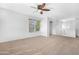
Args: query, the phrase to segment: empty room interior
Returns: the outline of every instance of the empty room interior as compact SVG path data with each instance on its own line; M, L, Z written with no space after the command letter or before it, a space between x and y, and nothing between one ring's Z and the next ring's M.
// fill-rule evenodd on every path
M79 3L0 3L0 55L79 55Z

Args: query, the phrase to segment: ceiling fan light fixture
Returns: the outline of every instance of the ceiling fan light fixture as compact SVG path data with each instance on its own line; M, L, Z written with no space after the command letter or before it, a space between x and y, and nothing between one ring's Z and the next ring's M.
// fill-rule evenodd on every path
M37 5L37 7L31 7L38 10L40 10L40 14L43 14L44 11L50 11L50 9L46 8L46 3L42 3L42 4Z
M43 14L43 11L40 11L40 14Z

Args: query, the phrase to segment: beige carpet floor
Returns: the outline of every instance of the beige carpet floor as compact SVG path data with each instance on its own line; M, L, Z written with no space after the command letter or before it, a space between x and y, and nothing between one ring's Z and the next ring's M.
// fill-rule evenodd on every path
M13 41L6 42L4 43L0 43L0 55L75 55L79 54L79 38L74 38L59 36L53 36L49 37L45 38L47 37L37 36L39 37L35 37L29 38L21 39Z

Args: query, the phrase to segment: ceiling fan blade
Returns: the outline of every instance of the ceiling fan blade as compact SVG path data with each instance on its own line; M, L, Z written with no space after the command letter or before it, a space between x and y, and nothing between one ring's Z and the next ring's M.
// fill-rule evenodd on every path
M50 11L50 9L42 9L40 10L46 11Z
M41 8L44 8L46 4L47 3L43 3L41 6Z
M40 14L43 14L43 11L40 11Z

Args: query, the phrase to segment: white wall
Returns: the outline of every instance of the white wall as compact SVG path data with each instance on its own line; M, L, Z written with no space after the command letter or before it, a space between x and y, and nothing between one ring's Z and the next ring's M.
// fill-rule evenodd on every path
M33 33L29 33L28 30L29 30L28 25L28 17L24 15L20 14L17 13L9 10L3 9L0 8L0 42L2 42L14 40L24 38L36 36L41 35L39 34L40 32Z
M64 36L72 37L76 37L76 29L75 25L76 23L76 19L74 18L66 18L68 19L63 19L59 21L53 22L53 33L52 34ZM65 27L62 27L63 26Z
M41 35L44 36L48 37L49 35L49 22L48 18L44 15L42 18L41 23L41 27L40 32L41 30Z
M79 38L79 18L77 16L76 21L76 34Z
M50 36L50 21L52 21L54 23L56 22L54 18L51 18L51 17L46 17L46 15L45 15L42 17L42 20L41 20L41 35L48 37ZM54 21L54 22L53 21ZM52 25L53 26L53 25ZM52 27L53 28L53 27Z
M55 35L65 36L70 37L76 37L76 35L79 36L79 25L78 27L79 23L79 18L77 17L76 19L75 17L69 18L58 20L57 19L44 17L41 21L42 21L41 24L41 35L48 37L50 32L48 31L50 30L49 25L49 21L52 21L53 22L52 29L52 34ZM69 25L69 29L67 29L63 30L61 25L62 25L63 22L61 21L63 20L67 21L65 22L68 27Z

